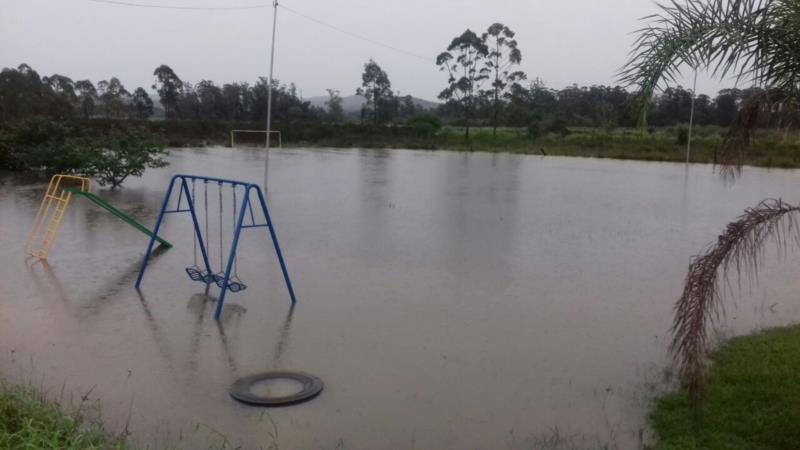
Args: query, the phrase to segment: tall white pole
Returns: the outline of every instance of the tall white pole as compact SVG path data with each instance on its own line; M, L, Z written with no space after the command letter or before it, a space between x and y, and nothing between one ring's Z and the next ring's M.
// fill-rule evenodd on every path
M269 70L268 83L268 99L266 125L266 150L264 176L264 191L268 191L269 156L270 150L271 121L272 101L273 67L274 67L274 59L276 32L277 13L278 1L274 0L273 3L273 22Z
M696 91L697 77L697 71L695 68L694 77L694 81L693 85L691 103L690 118L688 134L687 139L686 164L688 164L690 160L692 138L693 126L693 122L695 106Z

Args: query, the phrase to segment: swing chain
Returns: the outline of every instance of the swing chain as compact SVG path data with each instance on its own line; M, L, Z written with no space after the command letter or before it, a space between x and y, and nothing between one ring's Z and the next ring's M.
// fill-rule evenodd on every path
M196 231L193 235L193 267L196 268L198 267L197 262L197 251L198 241L197 234ZM192 187L191 200L191 204L194 205L196 197L196 180L192 177Z
M224 265L223 261L223 251L224 247L223 238L223 206L222 185L221 181L218 185L219 207L219 244L220 250L219 254L220 266L220 273L223 273L223 269Z
M232 210L233 218L233 228L235 233L237 225L237 188L234 184L232 187L233 197L233 206ZM234 262L233 266L234 270L234 276L238 281L238 254L234 254Z

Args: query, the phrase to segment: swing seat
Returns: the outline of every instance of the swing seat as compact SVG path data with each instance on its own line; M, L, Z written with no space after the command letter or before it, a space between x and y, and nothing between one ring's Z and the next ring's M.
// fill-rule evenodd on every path
M211 284L215 284L220 287L223 285L224 279L224 273L220 272L221 273L212 274L208 276L208 283Z
M237 293L246 289L247 289L247 285L240 280L234 276L228 279L228 285L227 289L233 293ZM217 286L222 289L224 282L224 277L216 281Z
M239 281L233 281L229 280L228 289L229 291L233 293L237 293L246 289L247 289L247 287L243 282Z
M188 267L185 270L190 279L194 281L205 282L206 276L200 268L196 266Z

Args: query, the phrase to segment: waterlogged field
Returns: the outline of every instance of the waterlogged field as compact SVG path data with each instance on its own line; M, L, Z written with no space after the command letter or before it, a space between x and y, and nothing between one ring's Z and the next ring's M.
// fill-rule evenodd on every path
M651 398L670 384L668 345L671 315L690 257L713 239L728 221L766 196L796 201L800 186L800 171L748 168L736 184L725 184L709 166L497 154L382 150L289 149L272 152L268 201L299 300L292 310L266 231L247 231L241 244L239 274L250 289L228 296L222 322L213 321L214 303L204 299L202 286L188 280L183 268L192 265L192 236L188 218L171 215L162 232L176 247L158 255L149 268L140 294L132 286L148 239L112 216L79 198L70 206L48 264L25 261L22 247L47 181L14 174L0 174L0 253L5 263L0 274L0 373L12 382L29 382L58 396L87 397L113 433L129 430L135 443L149 446L283 448L634 448L647 439L646 415ZM146 224L153 225L170 175L181 172L262 182L263 151L211 148L173 150L170 166L128 181L120 192L99 190L99 195ZM781 264L767 258L762 279L728 304L722 336L800 320L795 256L789 254ZM308 403L284 409L261 410L239 404L228 397L227 388L238 377L274 368L308 371L324 379L323 395Z

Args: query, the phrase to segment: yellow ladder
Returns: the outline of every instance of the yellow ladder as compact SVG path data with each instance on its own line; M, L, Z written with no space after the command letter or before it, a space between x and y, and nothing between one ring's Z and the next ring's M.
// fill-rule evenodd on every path
M71 198L71 193L65 188L78 188L85 193L91 190L90 178L65 175L54 175L51 179L37 213L26 243L25 250L26 254L41 259L46 259L49 251L55 241L58 230Z

